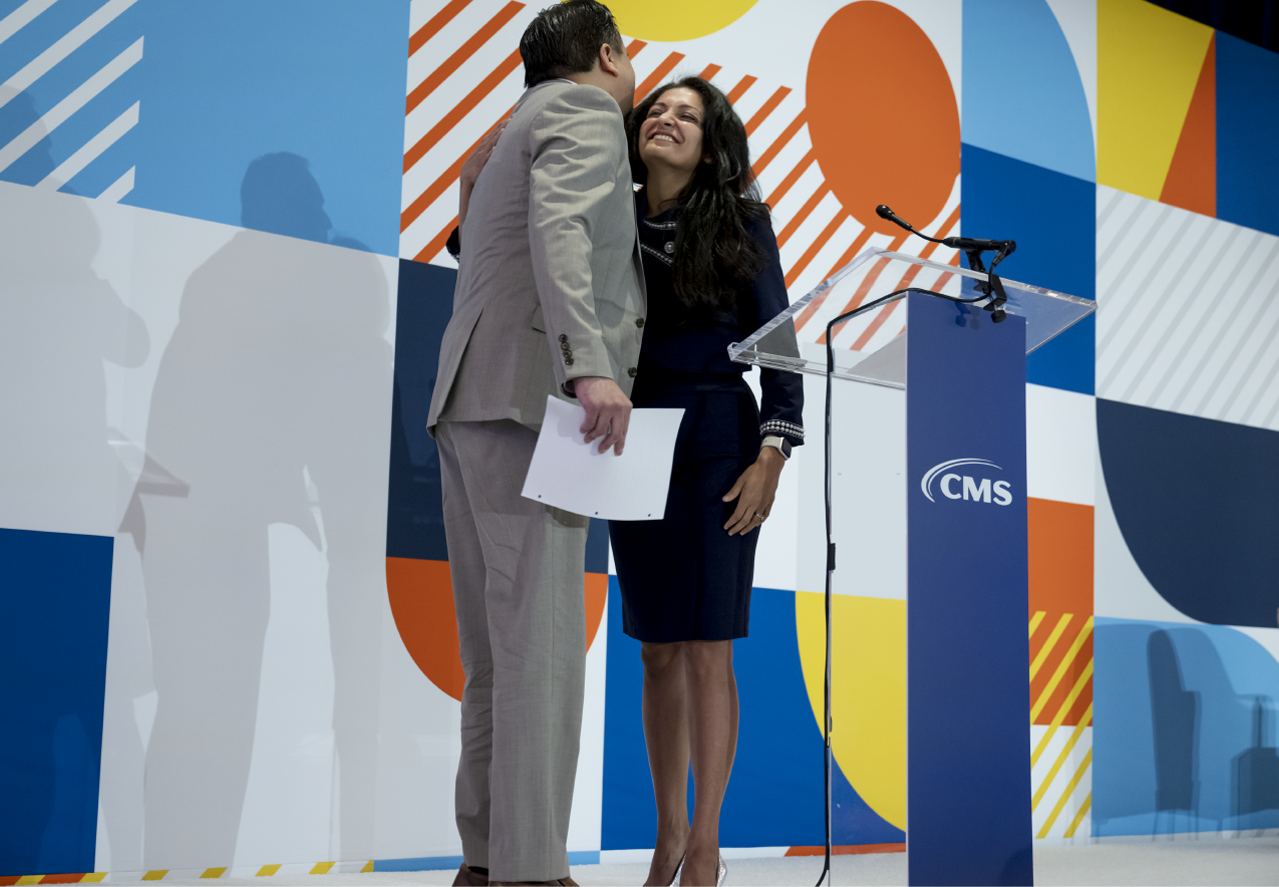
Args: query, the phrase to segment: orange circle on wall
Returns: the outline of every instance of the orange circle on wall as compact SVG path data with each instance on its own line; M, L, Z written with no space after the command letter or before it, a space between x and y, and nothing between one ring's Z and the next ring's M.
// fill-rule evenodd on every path
M461 699L466 677L460 659L456 617L448 561L387 557L386 576L390 607L401 639L414 662L429 680L442 691L455 699ZM607 596L608 578L606 574L586 573L585 592L587 648L591 646L600 625Z
M875 206L886 202L900 216L921 229L936 219L946 204L960 169L960 120L953 86L940 55L921 27L898 9L874 0L864 0L844 6L823 25L810 57L806 84L808 127L816 158L827 183L844 208L865 227L896 236L902 230L875 215Z

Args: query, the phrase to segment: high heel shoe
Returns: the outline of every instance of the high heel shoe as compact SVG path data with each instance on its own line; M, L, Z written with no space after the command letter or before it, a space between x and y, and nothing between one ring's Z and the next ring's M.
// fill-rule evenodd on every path
M685 858L683 856L675 872L672 880L670 883L670 887L676 887L679 883Z
M725 864L723 856L719 857L719 867L715 869L715 887L724 887L724 882L728 875L728 864ZM670 887L679 887L679 873L684 871L684 860L679 860L679 868L675 870L675 880L670 882Z

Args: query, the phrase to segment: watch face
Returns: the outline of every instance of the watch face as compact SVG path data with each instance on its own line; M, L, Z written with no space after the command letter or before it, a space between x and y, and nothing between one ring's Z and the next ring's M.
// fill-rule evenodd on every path
M788 459L791 457L792 451L792 445L786 438L782 438L781 445L781 451L784 457Z

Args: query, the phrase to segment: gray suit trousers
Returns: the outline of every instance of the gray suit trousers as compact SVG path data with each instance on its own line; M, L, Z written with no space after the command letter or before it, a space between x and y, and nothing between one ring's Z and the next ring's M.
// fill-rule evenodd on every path
M473 422L439 422L435 429L442 469L444 517L465 684L461 707L462 750L456 785L456 817L467 864L488 868L491 881L545 881L569 876L566 845L579 749L585 672L584 558L588 519L524 499L520 494L538 437L534 431L511 420Z

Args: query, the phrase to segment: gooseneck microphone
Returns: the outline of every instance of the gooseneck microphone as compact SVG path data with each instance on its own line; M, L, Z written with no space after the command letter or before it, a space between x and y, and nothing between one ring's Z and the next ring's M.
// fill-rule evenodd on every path
M882 204L876 207L876 213L882 218L926 240L966 252L974 250L1002 252L1004 257L1013 253L1017 247L1014 240L992 240L961 237L950 237L938 239L924 235L900 217L887 205Z
M1016 250L1016 242L1012 240L991 240L955 236L939 239L921 233L899 216L888 205L882 204L876 207L876 215L925 240L964 252L968 259L969 268L973 271L987 274L987 280L976 284L974 289L990 298L984 309L992 312L994 322L1001 322L1005 316L1004 306L1006 298L1002 282L995 273L996 266ZM984 264L980 254L987 251L996 252L988 270Z

